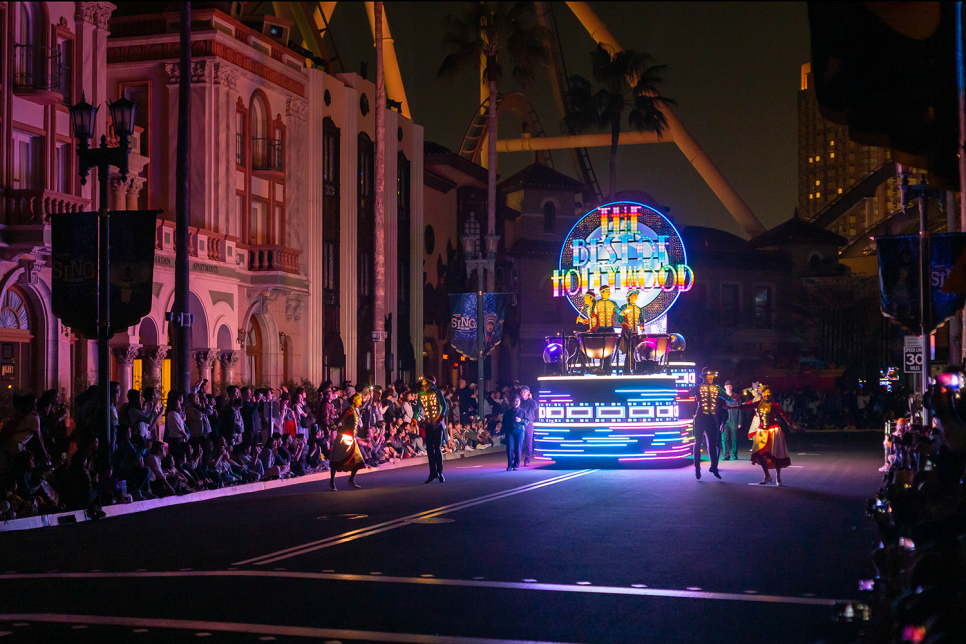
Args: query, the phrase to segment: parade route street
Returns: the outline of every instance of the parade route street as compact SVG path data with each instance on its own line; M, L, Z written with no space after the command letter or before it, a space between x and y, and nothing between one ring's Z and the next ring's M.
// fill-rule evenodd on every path
M808 433L788 436L793 467L783 472L785 487L757 486L762 471L749 463L747 445L738 452L741 460L721 463L722 482L707 473L697 482L692 467L643 470L572 469L549 465L505 472L505 457L495 454L446 462L446 483L425 484L424 467L360 473L361 490L330 492L326 480L78 524L0 534L0 642L173 642L337 641L442 642L795 642L834 641L846 627L832 620L837 602L862 601L857 581L867 576L867 559L876 544L875 529L863 510L880 483L881 435L874 433Z

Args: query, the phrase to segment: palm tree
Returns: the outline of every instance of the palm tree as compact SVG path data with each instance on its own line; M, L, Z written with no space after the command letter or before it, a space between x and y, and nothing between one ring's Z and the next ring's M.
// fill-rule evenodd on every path
M478 70L481 60L486 59L482 79L488 83L488 210L487 235L495 235L496 192L497 88L503 77L503 68L497 59L501 51L505 51L513 63L511 75L514 79L525 85L531 82L538 67L549 65L548 31L537 23L534 2L463 2L460 16L450 15L445 18L446 29L442 44L452 52L444 60L436 77L451 81L466 70Z
M659 138L669 125L661 107L674 104L673 100L660 94L658 88L667 69L667 65L654 65L652 56L644 52L625 50L613 54L600 44L591 55L594 85L582 76L572 76L569 80L570 87L567 93L568 110L564 122L565 129L576 134L595 128L610 131L612 136L609 171L609 198L613 200L616 190L616 160L623 113L628 109L628 123L639 131L656 133Z

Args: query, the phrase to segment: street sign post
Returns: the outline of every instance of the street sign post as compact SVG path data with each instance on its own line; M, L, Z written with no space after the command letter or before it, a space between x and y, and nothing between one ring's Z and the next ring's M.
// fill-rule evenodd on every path
M921 336L906 336L904 346L903 353L904 373L912 373L921 374L923 370L923 345Z

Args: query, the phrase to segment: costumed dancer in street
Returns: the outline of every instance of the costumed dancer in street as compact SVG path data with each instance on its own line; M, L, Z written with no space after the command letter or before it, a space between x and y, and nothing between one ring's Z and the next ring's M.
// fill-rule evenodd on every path
M413 423L418 425L422 431L428 455L428 461L430 473L425 483L430 483L437 478L441 483L445 481L443 474L443 462L441 448L446 439L445 419L447 410L447 404L445 398L437 387L435 377L431 376L424 376L420 381L421 388L417 395L417 405L413 413Z
M523 441L524 453L524 466L529 466L531 458L534 456L533 447L533 441L535 425L539 412L539 408L536 400L532 397L530 389L528 385L523 385L520 389L519 396L521 400L520 410L527 416L524 420L525 426L524 443Z
M335 477L337 471L350 471L348 485L353 488L360 489L359 485L355 483L355 475L364 464L364 460L356 439L356 433L361 423L359 412L363 402L363 396L355 393L350 399L350 403L340 416L338 426L338 433L335 443L333 444L330 462L330 486L332 490L336 490Z
M761 383L758 381L754 381L751 386L742 390L742 398L750 397L752 401L744 401L758 403L762 400L761 389ZM739 428L739 432L747 433L751 425L752 420L755 415L753 410L746 407L740 410L740 420L741 424ZM753 449L748 450L753 452Z
M631 375L633 368L633 352L632 339L642 331L642 309L636 303L641 291L637 289L632 289L627 296L627 303L620 310L619 314L621 329L620 351L625 354L624 375Z
M608 331L617 326L617 310L616 303L610 300L610 286L606 285L601 287L601 296L594 305L593 320L590 330L595 331L599 330ZM607 376L611 371L611 355L602 360L602 373Z
M760 390L761 400L744 403L741 407L752 408L755 414L747 437L753 441L751 463L761 465L764 477L759 484L764 485L773 481L768 469L776 469L776 484L782 486L781 469L789 467L791 463L780 421L786 423L789 428L796 428L795 424L778 403L772 401L772 394L768 386L762 385Z
M719 398L728 402L736 402L719 385L713 383L718 373L705 366L701 371L702 381L695 391L697 403L697 408L694 419L693 430L695 442L693 454L696 478L701 479L701 452L702 444L706 443L711 466L709 470L716 478L721 479L718 469L719 436L718 432L720 417L723 413L723 406L719 404Z
M728 406L725 410L725 414L724 421L721 426L721 447L724 460L738 460L737 453L737 442L738 428L740 424L741 410L736 407ZM728 396L734 397L732 383L730 380L725 382L724 388L725 392Z

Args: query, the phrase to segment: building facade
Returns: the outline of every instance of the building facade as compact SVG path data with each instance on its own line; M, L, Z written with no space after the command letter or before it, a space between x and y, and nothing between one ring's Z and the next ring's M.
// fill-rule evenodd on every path
M375 249L375 85L355 74L332 75L271 36L276 18L244 23L214 8L193 11L191 73L189 251L194 375L221 385L231 382L273 385L291 381L382 382L415 373L414 347L422 344L422 289L418 250L423 248L422 128L393 110L386 114L385 249ZM93 380L97 344L74 336L50 312L49 213L96 209L97 177L80 187L66 106L84 94L94 106L124 96L138 102L136 147L130 177L110 176L112 208L162 209L157 222L152 311L139 325L111 339L114 375L126 387L151 381L169 387L170 341L165 315L172 307L174 294L175 170L177 157L179 14L134 15L136 6L66 3L6 3L1 10L7 50L40 47L59 60L58 78L39 78L30 60L10 56L4 64L2 106L3 149L3 214L2 295L11 328L0 333L3 352L17 356L16 386L34 389L56 387L68 392ZM387 372L376 375L373 359L374 262L377 251L386 257ZM98 112L97 136L110 131L102 109Z
M798 108L799 166L799 211L804 218L812 219L824 208L864 177L892 159L888 148L860 145L850 140L847 127L827 120L821 114L812 81L811 64L802 64ZM847 238L860 234L900 208L899 186L894 176L876 188L875 195L852 209L829 226L830 230Z

